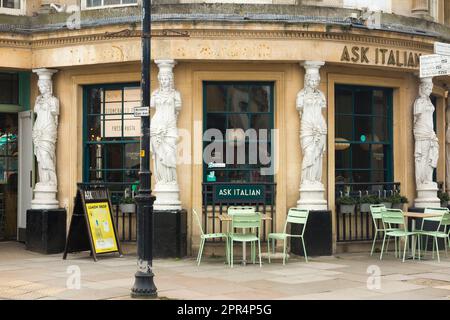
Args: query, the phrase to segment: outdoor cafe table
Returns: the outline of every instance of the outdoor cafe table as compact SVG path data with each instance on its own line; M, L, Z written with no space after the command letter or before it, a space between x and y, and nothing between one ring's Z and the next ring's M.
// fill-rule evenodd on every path
M406 218L407 219L411 219L411 231L415 231L416 229L416 219L431 218L440 216L440 214L421 213L419 212L405 212L404 215ZM415 241L415 236L411 236L413 237L412 242L413 244ZM406 221L406 225L408 225L408 221Z
M231 223L232 219L232 215L224 214L222 214L218 216L218 217L221 222L226 222L228 225L227 229L229 230L229 223ZM243 254L242 263L245 267L246 263L246 242L244 242L242 243L243 247ZM261 214L261 220L272 220L272 218L266 214ZM245 229L243 231L245 234Z

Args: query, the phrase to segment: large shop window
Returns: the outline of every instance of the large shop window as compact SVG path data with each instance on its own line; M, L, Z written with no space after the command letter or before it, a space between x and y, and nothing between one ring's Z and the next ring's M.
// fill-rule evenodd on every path
M274 87L272 82L204 82L203 90L204 94L204 135L203 139L204 155L204 182L212 181L207 177L215 176L213 181L222 182L274 182L273 174L266 174L263 168L269 168L271 164L272 130L274 126L273 107ZM211 142L215 142L218 147L211 152ZM213 133L220 133L219 137ZM211 163L215 163L214 167L211 167Z
M111 184L111 188L116 185L116 189L132 188L132 185L138 181L139 159L140 118L134 118L134 108L141 105L139 84L124 84L89 86L84 88L84 163L83 178L85 182L105 182Z
M392 182L393 177L392 166L392 97L393 93L392 89L355 86L337 85L335 93L335 183L369 183Z

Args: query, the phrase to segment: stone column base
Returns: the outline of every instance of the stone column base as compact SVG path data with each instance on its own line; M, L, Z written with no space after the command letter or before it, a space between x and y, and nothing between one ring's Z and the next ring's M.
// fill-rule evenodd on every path
M438 188L436 183L431 184L418 186L417 187L417 195L418 195L414 202L415 206L415 207L419 208L434 207L440 207L440 200L437 196Z
M327 202L324 198L325 189L322 184L310 185L312 184L304 184L300 186L300 198L297 202L297 208L301 209L316 210L328 210Z
M27 211L26 240L26 249L35 252L46 254L54 254L63 252L65 247L66 239L66 230L67 214L65 209L53 209L49 210L45 209L41 210L31 209Z
M59 209L59 203L56 197L57 191L57 187L53 186L41 185L38 182L34 190L34 198L31 202L31 209Z
M154 210L158 210L162 211L167 210L181 210L181 203L179 199L179 188L178 184L168 184L164 185L160 184L156 184L154 191L154 195L157 197L154 203Z

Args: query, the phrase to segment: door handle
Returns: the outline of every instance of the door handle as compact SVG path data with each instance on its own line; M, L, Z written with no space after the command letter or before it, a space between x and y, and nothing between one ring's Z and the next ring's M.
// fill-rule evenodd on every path
M32 176L32 170L30 170L29 178L30 184L30 188L34 187L32 185L32 179L33 181Z

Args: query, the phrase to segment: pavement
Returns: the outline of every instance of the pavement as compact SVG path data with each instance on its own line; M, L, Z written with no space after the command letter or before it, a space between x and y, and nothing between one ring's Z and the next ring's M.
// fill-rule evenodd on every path
M423 300L428 299L450 299L450 259L441 251L441 263L431 259L431 254L423 261L407 260L404 264L390 252L380 261L377 254L372 257L367 253L346 253L333 256L311 257L307 264L302 257L292 256L284 267L277 258L270 264L264 258L262 266L250 264L246 266L238 264L231 268L224 263L223 257L204 257L201 266L197 266L194 258L178 259L155 259L153 268L159 299L228 300L259 300L263 299L302 300L348 299L352 300L391 299ZM45 300L74 299L78 300L113 299L130 299L130 289L133 284L137 258L133 255L126 255L120 259L117 255L105 255L100 257L98 262L94 262L88 253L69 254L67 261L62 259L62 254L52 255L44 255L27 251L22 243L15 242L0 242L0 299L34 299Z

